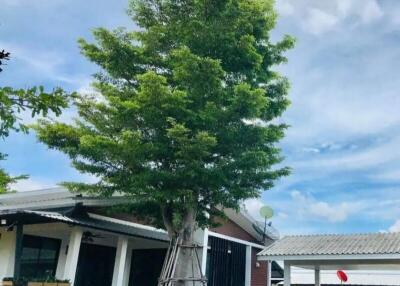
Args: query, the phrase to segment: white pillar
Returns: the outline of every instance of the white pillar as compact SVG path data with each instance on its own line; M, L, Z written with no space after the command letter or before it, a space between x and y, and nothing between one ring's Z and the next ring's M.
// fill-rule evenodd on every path
M252 260L252 247L248 245L247 247L246 245L246 260L245 277L245 286L251 286L251 278Z
M67 253L69 241L69 237L64 237L62 240L60 248L60 250L57 265L56 273L55 277L61 279L64 277L65 267L66 267L65 262L67 257Z
M72 286L74 285L79 255L82 237L83 233L82 229L78 228L79 227L74 227L71 232L69 240L68 251L65 263L64 274L63 279L67 279L70 280Z
M271 286L272 270L272 266L271 268L272 262L273 261L268 261L267 264L268 262L267 267L267 286Z
M314 272L315 282L315 286L319 286L321 285L320 282L320 271L319 266L315 266Z
M113 275L112 286L123 286L125 269L126 269L126 265L128 245L128 240L126 237L120 236L119 235L118 239L116 255Z
M14 273L15 256L16 240L16 230L10 231L6 231L5 229L1 229L0 232L0 282L5 277L13 277Z
M130 272L131 268L132 254L132 248L130 248L128 247L126 260L124 276L123 280L123 284L124 286L128 286L129 284Z
M205 229L204 230L203 244L202 255L202 263L201 268L203 275L206 275L207 256L208 248L208 228L207 228Z
M286 261L284 261L284 286L290 286L291 284L291 265Z

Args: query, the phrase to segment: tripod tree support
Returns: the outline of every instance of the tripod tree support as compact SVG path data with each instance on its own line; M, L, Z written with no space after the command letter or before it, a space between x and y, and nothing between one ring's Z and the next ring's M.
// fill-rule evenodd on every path
M164 286L187 285L196 286L200 285L205 286L207 285L207 281L206 277L202 273L201 265L197 249L201 249L206 246L201 246L196 244L186 245L182 244L182 239L177 238L172 240L171 241L164 262L159 280L158 286ZM191 275L187 277L176 277L176 268L179 258L183 251L189 251L191 256L193 257L191 267Z

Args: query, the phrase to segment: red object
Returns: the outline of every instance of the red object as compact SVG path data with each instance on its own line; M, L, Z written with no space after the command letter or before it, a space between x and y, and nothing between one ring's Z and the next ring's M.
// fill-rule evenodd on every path
M344 271L340 270L338 270L337 273L337 275L340 281L342 282L346 282L348 281L348 277L346 273Z

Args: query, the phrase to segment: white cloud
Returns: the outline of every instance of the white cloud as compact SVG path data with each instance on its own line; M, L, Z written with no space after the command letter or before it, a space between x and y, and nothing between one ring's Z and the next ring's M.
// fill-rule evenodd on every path
M20 192L32 191L37 190L50 188L59 187L60 181L51 177L41 177L31 176L27 179L23 180L19 180L18 182L11 185L11 189ZM99 181L97 177L87 174L79 174L78 176L73 178L67 179L64 181L70 181L90 183L95 183Z
M278 212L277 216L282 219L285 219L289 217L289 215L287 213L283 212Z
M375 0L334 0L330 1L308 0L278 0L276 6L278 13L282 16L295 18L301 25L305 32L315 35L321 35L340 27L342 29L348 29L352 26L356 26L360 24L367 24L382 18L384 13L378 2Z
M77 86L81 84L83 76L78 74L73 76L64 74L61 70L66 65L65 55L61 52L53 50L42 50L26 46L26 47L9 42L0 42L0 47L12 53L12 60L19 61L24 64L24 71L19 71L22 72L31 71L32 74L36 75L40 75L42 79L49 79L58 81L69 84L77 85Z
M359 17L363 23L369 23L382 17L384 13L382 9L376 0L336 0L337 10L338 14L343 18L350 17L354 15Z
M260 220L261 218L259 211L260 211L261 207L265 206L265 203L260 199L252 198L254 199L249 199L244 202L245 207L248 213L255 219Z
M387 164L395 164L400 161L400 153L392 151L397 149L400 143L400 134L383 142L378 142L370 147L361 149L351 149L347 152L343 152L341 153L323 156L315 158L308 158L307 160L301 159L292 163L294 168L299 169L317 170L320 172L324 170L331 173L338 172L338 171L342 172L358 170L378 169L379 173L371 177L374 177L383 179L385 176L389 179L394 177L397 173L388 173L385 175L384 169Z
M19 0L2 0L1 4L3 8L4 7L7 6L11 7L15 7L24 6L24 7L29 6L35 6L43 8L43 5L49 5L57 3L58 4L66 1L64 0L37 0L33 1Z
M11 185L11 189L21 192L37 190L46 188L57 187L57 184L48 180L44 179L34 178L29 178L25 180L19 180L18 182Z
M305 147L301 150L303 150L303 152L308 153L319 153L321 152L319 148L309 147Z
M0 46L5 49L12 52L12 59L19 60L25 62L28 66L45 75L50 74L54 74L57 67L64 63L64 59L58 52L50 51L41 51L33 48L25 47L12 43L8 42L0 42Z
M363 21L363 22L368 23L381 18L384 14L379 5L377 2L378 1L369 1L365 3L364 2L364 7L361 11L361 17Z
M93 80L87 79L89 80L82 81L82 82L81 86L77 89L77 92L83 95L91 95L99 93L93 88L92 84L91 86L92 81Z
M390 167L384 170L380 169L377 173L375 173L371 176L373 179L385 181L400 181L400 169L395 168L397 167L391 168Z
M335 16L317 8L311 8L308 12L307 18L303 24L304 25L304 29L308 31L310 33L315 35L319 35L331 30L335 27L338 22L338 20Z
M333 223L342 222L346 220L352 214L360 211L360 205L353 203L343 202L336 204L329 204L323 201L319 201L308 195L309 196L304 195L300 192L296 190L291 192L291 196L297 205L303 216L307 217L309 219L321 219Z
M389 232L400 232L400 219L398 220L396 220L394 224L391 227L390 225Z
M289 1L277 1L276 4L276 8L280 16L287 16L291 15L295 12L295 8L293 6Z

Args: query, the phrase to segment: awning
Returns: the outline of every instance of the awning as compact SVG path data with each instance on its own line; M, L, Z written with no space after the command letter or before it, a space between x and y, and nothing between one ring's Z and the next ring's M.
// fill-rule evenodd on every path
M317 258L321 259L346 258L395 258L400 259L400 233L369 233L367 234L323 235L309 235L287 236L269 246L258 254L259 259L264 260L308 260Z
M367 234L327 235L312 235L290 236L285 237L266 248L258 254L258 260L279 261L283 261L284 267L284 286L288 286L293 285L291 274L292 267L314 270L314 285L321 286L321 281L326 284L328 280L321 280L322 275L326 275L327 272L320 272L326 270L330 270L336 275L336 270L362 270L368 272L372 270L380 271L385 270L385 271L400 270L400 233L371 233ZM380 285L381 280L375 280ZM368 285L374 285L372 282Z
M2 221L3 226L11 226L16 222L27 224L32 224L54 222L60 222L72 225L76 225L109 232L130 236L168 242L169 240L167 233L161 230L152 230L125 224L107 221L91 217L85 212L81 210L77 211L78 206L74 208L61 212L34 211L32 210L24 210L6 211L0 212L0 218Z

